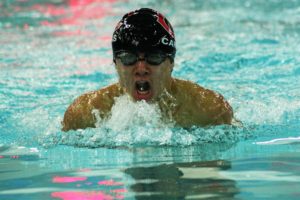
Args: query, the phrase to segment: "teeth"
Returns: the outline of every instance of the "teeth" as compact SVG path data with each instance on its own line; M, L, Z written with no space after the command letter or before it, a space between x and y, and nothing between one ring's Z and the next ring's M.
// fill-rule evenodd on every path
M149 82L137 82L136 85L136 87L139 92L143 92L144 93L150 90L150 86Z
M146 89L144 85L141 85L139 88L140 91L145 91Z

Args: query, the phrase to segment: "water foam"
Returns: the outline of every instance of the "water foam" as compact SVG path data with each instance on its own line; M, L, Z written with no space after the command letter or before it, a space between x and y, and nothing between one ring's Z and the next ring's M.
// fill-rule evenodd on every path
M116 99L115 105L113 106L111 116L106 119L102 119L99 114L99 111L95 110L93 112L97 119L96 126L98 128L88 128L84 130L71 131L67 132L59 132L55 134L49 135L44 139L43 144L48 145L54 144L56 143L75 146L88 147L92 148L106 146L104 147L136 146L182 146L195 145L210 142L233 142L239 140L242 134L245 136L243 128L223 125L210 128L204 128L194 127L187 129L176 127L172 122L165 122L162 118L161 112L157 104L150 104L144 101L134 102L126 95Z

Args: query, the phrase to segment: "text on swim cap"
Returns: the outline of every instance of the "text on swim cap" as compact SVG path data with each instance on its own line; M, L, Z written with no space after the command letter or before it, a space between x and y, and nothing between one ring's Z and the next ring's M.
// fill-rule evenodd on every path
M112 42L116 42L117 40L117 36L114 32L112 39Z
M175 47L175 41L171 39L169 39L165 34L165 36L161 38L161 43L165 45Z

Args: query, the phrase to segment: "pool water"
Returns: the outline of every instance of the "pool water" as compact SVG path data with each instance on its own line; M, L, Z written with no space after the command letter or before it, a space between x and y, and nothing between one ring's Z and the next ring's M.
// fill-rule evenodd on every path
M300 199L300 193L300 61L299 57L300 29L300 0L281 1L277 0L262 1L258 0L166 1L150 0L144 1L104 0L5 0L0 3L0 199L61 199L66 200L91 199ZM144 102L133 103L125 96L118 98L110 119L98 119L98 128L65 132L60 131L62 117L69 104L81 94L115 83L118 79L112 60L111 37L115 25L124 13L141 7L151 7L165 14L175 29L177 53L173 75L179 78L190 80L222 94L232 105L235 117L243 122L242 127L224 126L184 129L160 122L160 112L156 105L150 105Z

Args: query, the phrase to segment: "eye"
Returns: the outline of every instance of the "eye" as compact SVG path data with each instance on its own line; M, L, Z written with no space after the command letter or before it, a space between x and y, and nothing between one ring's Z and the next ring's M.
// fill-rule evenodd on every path
M130 52L119 52L121 53L117 54L117 59L118 57L121 61L123 65L132 65L136 62L137 58L138 57L134 54Z
M152 53L148 55L147 56L147 57L154 60L157 59L161 59L163 56L161 54L157 53Z
M147 62L154 65L158 65L164 61L166 57L164 54L158 53L151 53L147 55Z
M120 51L117 55L118 58L125 57L133 55L133 53L125 51L121 52Z

